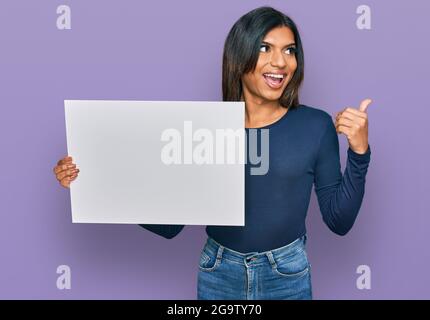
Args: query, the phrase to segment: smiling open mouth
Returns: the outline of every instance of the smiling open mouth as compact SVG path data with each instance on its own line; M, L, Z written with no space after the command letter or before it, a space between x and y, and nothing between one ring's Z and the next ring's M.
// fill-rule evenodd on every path
M264 73L263 76L267 85L271 88L273 89L277 89L281 88L286 77L286 74L276 74Z

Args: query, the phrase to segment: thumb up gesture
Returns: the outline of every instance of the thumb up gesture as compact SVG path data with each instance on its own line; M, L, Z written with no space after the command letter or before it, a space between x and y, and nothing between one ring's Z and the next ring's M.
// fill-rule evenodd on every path
M337 113L336 118L335 125L337 133L341 133L345 134L348 140L349 146L353 151L359 154L365 154L368 148L368 122L367 109L372 101L371 99L364 99L361 103L358 109L349 107L346 108L342 111Z

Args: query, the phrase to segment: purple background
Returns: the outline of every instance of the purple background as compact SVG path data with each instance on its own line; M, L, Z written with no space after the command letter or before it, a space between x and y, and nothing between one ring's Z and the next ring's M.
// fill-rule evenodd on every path
M322 221L313 192L307 221L314 294L315 299L371 299L430 298L430 276L426 269L430 262L428 184L430 176L425 167L429 157L428 143L430 46L428 41L430 6L428 1L331 0L327 1L213 1L190 0L176 1L84 1L2 1L0 7L0 97L1 105L0 128L0 210L2 219L0 225L0 298L69 298L195 299L199 255L206 239L204 226L187 226L175 239L167 240L135 225L88 225L71 223L69 191L59 186L52 171L56 161L66 155L66 144L63 99L185 100L221 100L221 56L225 38L232 25L241 15L258 6L269 4L291 16L298 25L304 45L306 65L305 80L301 93L301 102L325 110L333 115L347 106L357 107L361 99L371 97L374 101L369 108L369 141L372 147L372 158L368 173L365 198L355 226L347 236L339 237L329 231ZM56 7L62 4L70 5L72 13L72 30L61 31L56 28ZM358 30L355 24L357 6L368 4L372 10L372 30ZM372 290L356 289L356 267L362 264L369 265L372 271ZM72 271L72 290L56 289L57 265L68 264ZM345 163L347 145L346 136L340 137L342 169Z

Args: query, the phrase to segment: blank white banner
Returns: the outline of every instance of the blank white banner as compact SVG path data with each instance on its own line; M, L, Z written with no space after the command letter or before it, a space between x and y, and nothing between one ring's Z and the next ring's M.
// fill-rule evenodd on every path
M246 138L244 127L244 102L128 101L103 101L65 100L65 112L68 153L81 171L70 187L72 218L74 223L176 224L197 225L221 225L244 226L244 165L243 160L246 150L242 144ZM234 139L227 139L225 135L234 132Z

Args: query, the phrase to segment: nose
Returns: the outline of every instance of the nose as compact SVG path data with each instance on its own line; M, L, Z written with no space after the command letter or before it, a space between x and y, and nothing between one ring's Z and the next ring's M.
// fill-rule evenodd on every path
M272 51L271 60L271 65L274 67L281 68L279 69L285 68L286 64L285 58L283 57L282 53L274 50Z

